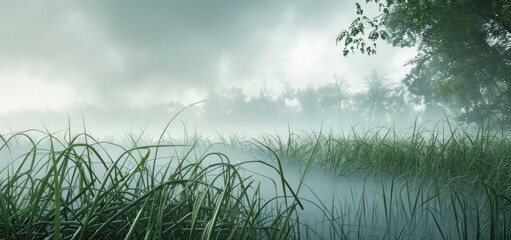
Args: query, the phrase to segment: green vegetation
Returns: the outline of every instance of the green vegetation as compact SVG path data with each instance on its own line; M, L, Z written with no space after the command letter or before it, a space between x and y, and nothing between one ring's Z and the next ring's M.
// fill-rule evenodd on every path
M408 130L400 131L393 128L374 128L364 133L358 133L354 131L338 136L332 133L290 134L284 138L277 135L268 135L263 138L262 145L267 146L280 155L282 159L289 159L297 163L304 163L312 159L315 166L323 169L333 176L345 175L347 170L369 168L376 172L387 172L398 175L405 175L419 179L427 178L444 183L451 182L455 179L460 182L482 182L511 198L511 141L507 131L503 129L497 130L484 125L473 131L459 127L454 128L449 122L439 121L430 128L416 126Z
M511 143L506 131L482 127L473 132L441 122L429 130L418 126L408 131L380 128L361 133L352 132L339 136L329 133L290 133L286 136L266 135L246 142L238 137L220 139L221 144L211 144L209 140L197 138L179 140L162 138L154 144L142 144L142 138L131 137L122 144L99 141L87 134L49 133L34 130L0 136L0 236L6 239L244 239L384 239L511 239ZM247 154L235 154L230 148Z
M202 153L196 152L197 142L179 145L161 142L155 145L138 146L139 139L132 139L132 147L128 148L109 142L100 142L86 134L60 139L52 134L44 134L39 138L33 136L40 132L30 131L2 137L2 163L8 162L8 166L1 171L0 196L1 215L0 234L5 239L41 239L49 237L56 239L152 239L156 238L201 239L222 239L226 238L245 239L286 239L293 235L294 223L291 215L299 202L283 194L267 200L259 198L260 185L248 178L242 177L238 171L239 165L230 163L226 155L216 152ZM12 155L16 148L22 148L22 154ZM275 168L268 166L268 170L280 174ZM287 199L281 203L280 198Z
M442 1L438 0L418 1L390 0L366 0L365 2L379 9L375 17L370 17L360 4L356 3L357 16L348 28L341 31L337 38L337 42L342 42L344 46L343 55L359 51L370 55L376 53L376 41L381 40L387 41L398 47L416 47L418 51L417 56L409 61L413 68L403 80L417 102L421 102L431 108L439 107L453 110L464 121L477 123L483 120L490 120L507 125L511 124L511 48L511 3L507 0L464 0Z

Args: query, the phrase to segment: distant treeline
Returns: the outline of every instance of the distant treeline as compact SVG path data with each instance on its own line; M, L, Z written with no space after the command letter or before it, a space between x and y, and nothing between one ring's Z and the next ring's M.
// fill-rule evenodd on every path
M326 127L375 126L383 126L395 125L399 127L407 127L412 125L417 118L419 120L445 118L445 110L439 106L428 106L412 101L404 85L391 81L374 71L364 79L367 88L350 92L346 83L337 79L331 83L317 86L309 86L305 88L295 88L288 86L278 92L263 87L256 97L247 97L240 88L221 88L210 91L207 101L193 110L196 114L198 122L206 121L212 123L216 126L227 124L242 127L274 127L289 124L294 127L300 127L317 126L324 123ZM168 107L175 112L185 106L178 102L170 102Z

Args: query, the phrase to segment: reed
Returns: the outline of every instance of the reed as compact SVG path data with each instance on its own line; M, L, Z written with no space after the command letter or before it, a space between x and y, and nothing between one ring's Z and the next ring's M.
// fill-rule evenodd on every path
M45 238L62 239L152 239L156 238L189 239L289 239L295 235L294 222L289 218L299 202L290 189L279 194L275 191L274 199L262 199L260 195L261 187L259 183L241 175L238 170L246 163L232 163L225 154L218 152L197 152L198 139L191 144L160 143L156 145L140 145L136 142L128 148L115 143L98 141L85 133L65 138L59 138L54 134L33 130L2 137L0 150L3 154L1 162L6 163L0 173L0 235L5 239L41 239ZM268 171L278 175L281 171L265 163L258 163L267 167Z
M454 126L444 120L429 128L418 126L402 131L391 128L375 128L362 133L354 131L338 134L331 132L291 132L286 135L271 134L248 140L241 136L221 137L218 142L192 135L179 141L161 136L156 143L143 143L143 136L131 136L123 143L100 141L86 133L76 134L33 130L0 136L0 236L7 239L291 239L511 239L511 142L506 130L482 126L475 130ZM233 153L233 149L247 154L242 157Z

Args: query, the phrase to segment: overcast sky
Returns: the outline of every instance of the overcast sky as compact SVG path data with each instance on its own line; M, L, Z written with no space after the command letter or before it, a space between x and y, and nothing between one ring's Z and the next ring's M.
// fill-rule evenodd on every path
M366 57L359 54L346 58L341 55L341 47L335 45L335 37L341 29L348 27L355 15L355 1L340 0L246 1L29 1L0 1L0 116L22 111L27 112L39 110L54 111L65 111L76 106L91 105L106 109L114 109L118 107L137 107L176 100L188 103L204 99L212 88L240 86L249 97L257 93L263 85L270 87L281 86L284 81L295 87L322 84L334 81L334 75L341 77L353 88L361 87L361 78L373 69L397 81L407 72L402 65L414 55L413 50L399 49L380 44L377 56Z

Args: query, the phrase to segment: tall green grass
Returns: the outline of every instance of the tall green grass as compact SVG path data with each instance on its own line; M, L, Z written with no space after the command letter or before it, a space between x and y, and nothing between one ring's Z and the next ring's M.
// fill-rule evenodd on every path
M338 135L331 132L309 132L297 133L291 132L284 136L276 134L263 136L258 140L263 145L277 153L280 159L295 165L313 165L317 168L321 168L334 177L345 174L355 169L370 168L372 172L386 172L395 175L406 175L420 179L425 178L444 183L453 181L460 182L481 182L507 197L511 197L511 137L510 132L503 128L497 129L484 125L476 129L471 129L459 127L454 128L449 122L440 121L430 128L416 126L410 129L402 130L380 127L362 133L354 131Z
M228 138L221 135L220 142L189 135L179 141L161 136L156 143L142 140L142 136L130 137L123 143L101 141L88 134L55 133L33 130L0 136L0 236L6 239L280 239L511 239L511 167L511 143L506 131L483 126L474 131L452 126L447 122L440 122L430 129L419 126L401 131L391 128L376 128L362 133L354 131L339 135L325 131L265 135L251 140L238 136ZM232 147L247 155L233 154Z
M258 140L264 148L256 147L261 153L271 148L271 154L276 154L283 163L299 168L312 175L325 174L336 180L338 185L350 180L341 176L364 176L364 183L352 186L363 190L328 195L333 201L325 201L325 196L315 191L314 204L325 218L321 227L329 229L329 239L419 239L423 238L438 239L511 239L511 200L511 144L509 132L502 128L496 129L483 125L476 129L453 127L448 121L441 121L430 127L416 126L410 129L399 131L393 128L375 128L363 133L353 131L339 135L329 132L311 132L265 135ZM346 199L345 194L351 195L351 199ZM376 190L374 184L381 184Z
M2 137L1 147L3 168L0 172L0 236L6 239L157 239L287 239L295 237L295 224L291 217L299 202L290 189L281 194L276 191L272 199L260 199L261 185L242 174L237 170L245 163L232 163L225 154L218 152L198 152L197 147L199 140L186 144L160 143L156 145L139 145L135 138L130 148L109 142L101 142L86 134L59 138L55 135L34 130ZM279 175L279 170L264 163L259 163L266 166L268 172ZM288 185L283 181L284 190Z

